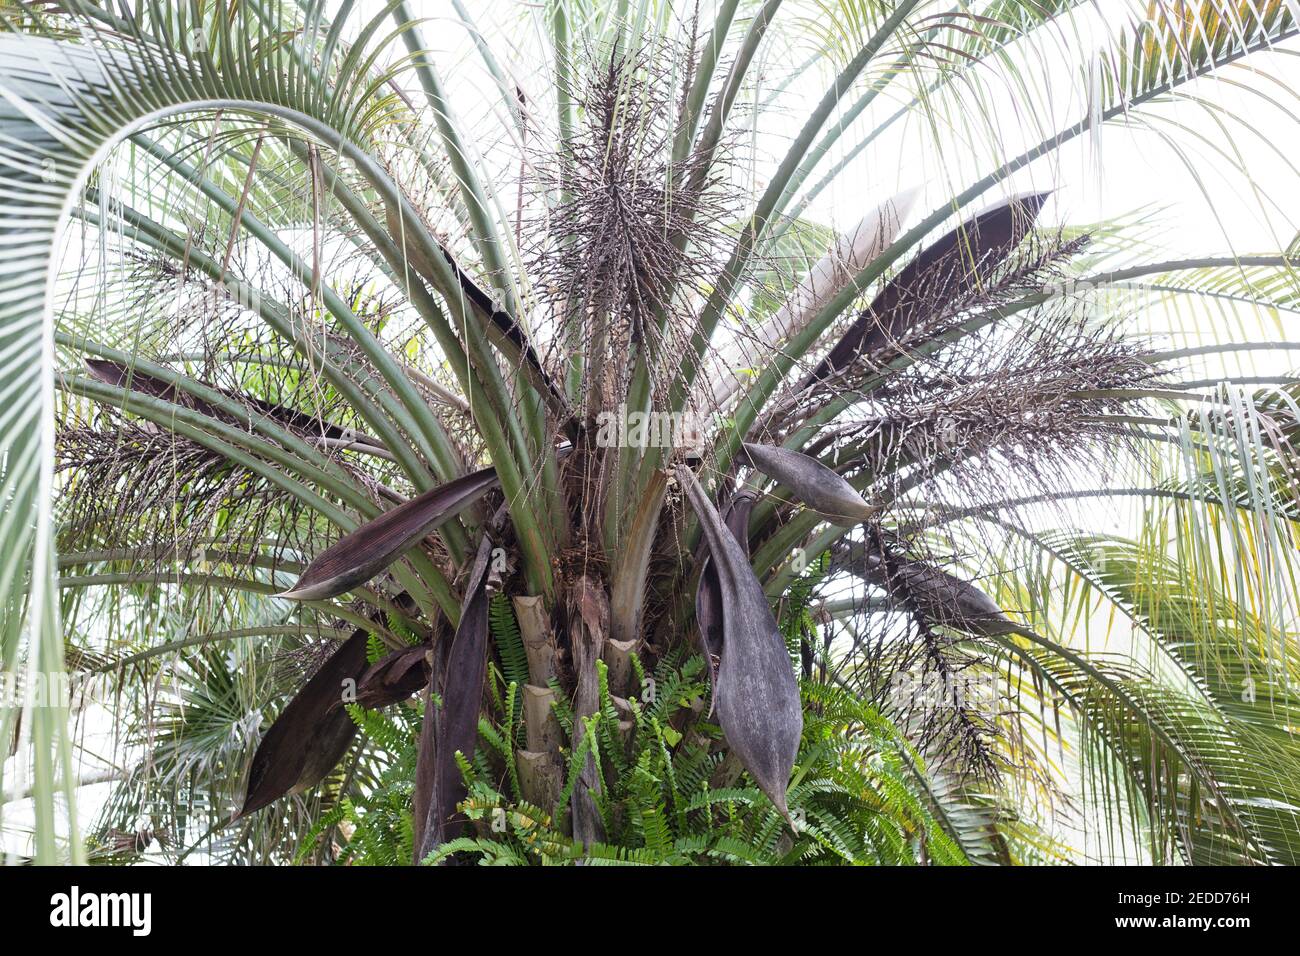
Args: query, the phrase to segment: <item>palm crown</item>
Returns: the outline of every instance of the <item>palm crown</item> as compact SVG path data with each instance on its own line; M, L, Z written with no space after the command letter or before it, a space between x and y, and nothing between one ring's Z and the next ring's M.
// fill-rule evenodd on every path
M111 700L126 761L90 842L99 854L206 850L239 859L1008 862L1123 856L1204 863L1294 862L1300 761L1294 738L1294 389L1214 365L1221 353L1282 351L1268 341L1173 348L1136 321L1145 308L1291 310L1287 251L1172 261L1153 254L1131 222L1051 227L1044 159L1246 60L1254 62L1296 33L1282 0L1204 0L1140 6L1075 65L1087 82L1086 114L1013 145L1007 119L983 97L988 69L1031 75L1045 35L1089 16L1075 3L840 2L829 26L795 3L601 4L556 0L519 16L546 69L525 81L456 0L451 18L473 41L490 116L461 116L419 10L400 2L375 12L308 3L7 4L0 42L3 374L5 669L80 674ZM929 187L875 198L833 229L813 219L816 200L913 116L937 128L972 124L997 145L992 163L941 195ZM31 740L38 857L58 858L55 793L76 790L73 747L62 708L5 709ZM769 158L750 147L798 83L829 65L834 75ZM1098 501L1140 501L1139 533L1125 539L1090 529ZM1096 827L1106 835L1100 852L1069 836Z

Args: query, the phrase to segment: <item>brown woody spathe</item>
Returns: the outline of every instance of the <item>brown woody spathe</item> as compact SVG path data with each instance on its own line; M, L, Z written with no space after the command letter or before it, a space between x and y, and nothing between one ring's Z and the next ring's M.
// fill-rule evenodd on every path
M789 820L786 791L799 746L803 726L800 696L792 663L763 589L741 548L688 468L679 465L675 472L701 525L718 579L723 649L714 692L719 721L730 747L783 816Z
M323 600L343 594L373 578L399 558L422 538L472 504L498 483L495 468L485 468L449 481L405 502L362 525L319 554L310 564L293 587L278 596L300 600Z

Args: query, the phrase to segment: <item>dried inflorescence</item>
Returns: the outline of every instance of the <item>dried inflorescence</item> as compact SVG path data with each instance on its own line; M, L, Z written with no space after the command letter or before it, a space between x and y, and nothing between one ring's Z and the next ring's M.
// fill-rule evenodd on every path
M619 48L601 59L589 54L585 85L573 93L583 123L572 136L536 161L541 186L558 197L527 250L540 297L557 327L571 329L572 339L557 346L582 352L587 373L583 386L586 407L604 407L608 398L625 392L628 358L638 348L660 355L684 348L695 328L694 293L717 275L724 222L735 211L724 186L727 168L715 152L709 165L693 152L673 157L679 132L681 74L671 66L695 61L692 51L664 50L658 47L626 51Z
M1059 488L1071 467L1097 464L1133 440L1127 417L1135 411L1131 390L1152 387L1164 378L1142 347L1069 312L1041 312L1015 329L995 329L964 339L933 360L923 360L873 394L870 412L859 419L860 431L855 437L861 457L856 467L882 477L874 490L888 502L946 476L948 486L960 486L968 497L985 492L1002 497L1018 483L1043 491Z
M268 481L195 442L149 426L130 421L110 409L99 408L93 425L66 423L56 433L56 469L67 476L60 495L61 522L59 548L64 553L92 551L129 557L136 566L165 568L196 555L211 554L227 564L248 564L261 553L261 543L269 537L279 542L284 553L308 553L320 544L298 501Z
M831 378L815 382L788 402L767 427L777 435L796 430L830 398L848 399L849 408L805 450L825 456L846 476L871 476L866 497L886 507L918 489L958 489L971 504L983 492L1000 497L1017 485L1043 491L1058 490L1071 467L1095 464L1132 442L1131 416L1140 411L1130 391L1161 384L1165 376L1145 346L1098 322L1066 299L1048 300L1020 310L1015 307L1054 282L1061 266L1080 251L1085 240L1061 241L1030 237L1022 249L991 272L978 288L956 299L926 301L916 311L923 318L879 348L860 354ZM946 333L962 331L945 342Z

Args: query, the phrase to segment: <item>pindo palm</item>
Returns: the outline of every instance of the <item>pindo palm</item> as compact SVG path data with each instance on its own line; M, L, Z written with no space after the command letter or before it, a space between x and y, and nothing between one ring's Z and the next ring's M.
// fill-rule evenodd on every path
M1074 0L953 5L927 0L839 0L833 13L793 1L629 4L564 0L504 7L499 31L455 0L434 27L412 3L104 3L5 3L0 48L1 275L4 664L84 675L89 726L112 714L120 760L90 852L247 860L771 862L1027 862L1098 857L1073 836L1100 827L1119 857L1204 863L1294 862L1300 854L1300 752L1295 741L1294 437L1300 422L1293 386L1208 365L1223 351L1266 354L1268 343L1170 349L1145 316L1172 298L1194 317L1211 308L1294 309L1286 253L1168 261L1140 220L1070 225L1071 165L1050 159L1247 60L1258 70L1297 29L1283 0L1152 2L1115 21ZM38 858L83 857L80 834L56 841L55 793L78 786L65 711L46 707L19 722L34 756ZM1096 529L1105 501L1139 503L1130 539ZM1064 65L1045 51L1075 27L1091 36ZM1067 123L1032 98L1041 86L1055 103L1087 100ZM438 52L449 23L469 61ZM1272 86L1257 101L1292 117ZM838 229L817 219L835 193Z

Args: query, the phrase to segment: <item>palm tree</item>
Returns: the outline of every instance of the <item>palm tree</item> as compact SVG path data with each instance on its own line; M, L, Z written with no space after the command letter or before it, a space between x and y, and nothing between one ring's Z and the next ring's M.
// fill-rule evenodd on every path
M1145 218L1050 226L1063 152L1118 124L1143 125L1176 151L1204 138L1166 106L1190 103L1227 130L1256 134L1206 93L1220 82L1286 124L1291 90L1269 78L1298 29L1284 0L1154 0L1105 12L1071 0L640 3L557 0L502 10L506 31L479 25L459 0L431 20L414 4L6 2L0 44L0 308L3 669L31 686L68 671L75 696L4 708L0 731L29 763L37 860L205 856L230 861L1028 862L1114 860L1276 864L1300 857L1295 549L1297 388L1248 364L1285 368L1287 343L1274 334L1297 296L1287 249L1172 259ZM870 198L837 231L815 218L828 189L862 196L863 171L896 165L938 162L923 187ZM86 839L76 825L75 798L107 780L108 794ZM1223 135L1211 142L1266 204L1270 194ZM453 30L478 61L452 64L438 49ZM1101 530L1127 506L1133 534Z

